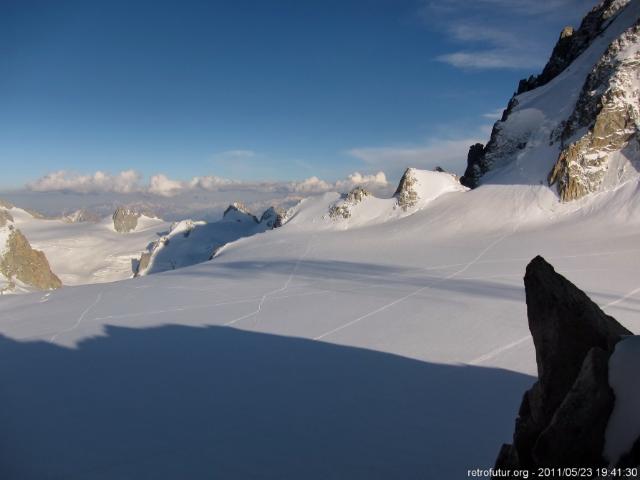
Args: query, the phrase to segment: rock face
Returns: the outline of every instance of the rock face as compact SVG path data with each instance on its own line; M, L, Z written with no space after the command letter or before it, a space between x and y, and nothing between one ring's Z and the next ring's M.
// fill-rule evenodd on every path
M467 167L464 174L460 179L461 184L469 188L475 188L477 185L477 181L484 172L482 171L484 162L484 144L479 143L470 146L467 158Z
M287 214L286 210L272 206L265 210L260 218L259 223L264 224L267 228L272 229L281 227L285 223L287 219Z
M362 187L358 186L353 189L338 203L330 207L329 214L330 218L342 218L346 219L352 217L351 208L361 202L367 197L371 196L370 192Z
M0 209L0 227L4 227L7 223L12 222L14 221L13 217L9 211L4 209Z
M143 215L138 211L131 208L120 207L116 209L113 215L113 222L114 228L117 232L122 233L128 233L136 229L138 223L138 219Z
M575 108L569 119L560 126L559 133L562 149L559 157L549 176L549 184L556 184L562 200L573 200L599 190L607 172L609 152L622 150L631 140L638 146L640 121L640 93L637 86L640 66L640 22L637 23L612 43L587 78Z
M250 212L246 206L241 202L235 202L230 205L226 209L223 214L223 219L240 222L244 221L251 220L256 223L260 223L259 222L258 218Z
M416 205L419 199L418 193L416 189L417 181L415 174L414 169L408 168L404 173L394 194L397 200L397 205L404 211Z
M481 183L488 172L503 170L510 181L556 186L561 201L571 201L593 192L611 189L630 178L637 177L640 170L640 46L639 9L637 3L629 0L603 0L586 15L578 29L567 27L563 30L548 62L540 75L521 81L517 92L510 101L500 120L494 124L489 141L484 147L480 144L471 146L467 159L467 167L460 182L473 189ZM491 177L501 183L498 176ZM527 93L536 88L536 93Z
M518 87L517 94L529 91L546 84L567 68L580 54L584 52L591 43L606 27L614 15L630 1L628 0L605 0L594 7L583 19L579 28L574 31L573 27L568 26L563 29L548 61L540 75L521 80Z
M502 446L495 468L517 468L598 466L606 464L602 456L605 431L614 403L613 393L608 383L608 361L616 344L622 337L631 333L611 317L607 315L578 288L554 270L543 258L538 256L526 268L525 282L528 322L535 346L539 380L525 394L517 417L513 444Z
M7 234L6 245L0 247L0 273L12 283L16 280L33 287L44 290L59 288L63 285L60 280L51 270L48 262L43 252L33 249L22 233L12 225L6 226Z

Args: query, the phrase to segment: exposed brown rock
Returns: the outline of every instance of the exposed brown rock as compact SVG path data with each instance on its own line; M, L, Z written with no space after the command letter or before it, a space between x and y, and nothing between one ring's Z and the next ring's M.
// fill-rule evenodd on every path
M4 209L0 209L0 227L4 227L8 222L12 222L14 221L13 217L9 211Z
M114 228L117 232L122 233L127 233L136 229L138 221L142 214L136 210L128 208L120 207L116 209L113 215L113 220Z
M28 285L44 290L53 289L61 287L62 283L58 277L51 271L49 264L44 253L33 249L24 235L17 229L12 226L9 226L10 231L5 248L6 252L0 260L0 273L10 280L14 278Z
M407 211L407 209L415 206L419 199L418 193L415 189L417 182L417 180L414 174L414 169L411 168L407 168L402 177L394 194L397 200L397 204L402 210Z
M636 52L635 56L619 58L618 54L625 48L640 42L640 20L613 42L586 80L575 108L568 120L553 135L562 142L562 148L557 161L548 177L549 185L556 185L562 201L574 200L598 190L607 172L609 154L624 148L628 142L640 139L638 127L640 120L640 113L638 107L638 93L633 84L633 75L640 67L640 53ZM573 139L576 133L585 129L586 131L579 139Z

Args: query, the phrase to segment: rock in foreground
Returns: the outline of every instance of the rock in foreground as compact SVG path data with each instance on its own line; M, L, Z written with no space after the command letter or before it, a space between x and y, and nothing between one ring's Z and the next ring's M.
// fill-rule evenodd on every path
M605 431L616 400L608 382L608 362L617 342L631 333L614 319L607 315L578 288L558 273L539 255L526 267L525 284L528 320L536 351L538 381L525 394L519 411L512 445L503 445L496 463L496 469L535 469L541 467L594 467L607 465L602 455L605 441Z

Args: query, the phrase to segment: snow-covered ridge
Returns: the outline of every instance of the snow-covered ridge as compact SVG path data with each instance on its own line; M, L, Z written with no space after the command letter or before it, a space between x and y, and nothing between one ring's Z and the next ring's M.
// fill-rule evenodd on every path
M142 253L135 269L135 276L141 276L181 268L211 260L220 249L230 242L280 227L286 222L286 213L273 207L266 210L259 220L241 202L234 202L225 211L223 217L220 221L207 223L202 221L185 220L172 224L169 232L150 244L146 252Z

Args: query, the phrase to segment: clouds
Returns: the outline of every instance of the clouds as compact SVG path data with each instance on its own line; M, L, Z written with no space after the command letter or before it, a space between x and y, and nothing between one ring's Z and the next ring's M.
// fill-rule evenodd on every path
M33 191L72 191L80 193L98 193L103 192L130 193L138 191L139 186L140 176L135 170L125 170L115 175L111 175L101 171L97 171L93 174L89 175L70 175L64 171L58 171L50 173L31 183L27 184L27 188Z
M90 174L80 174L63 171L52 172L26 185L26 189L37 192L62 192L86 194L93 193L116 193L123 194L136 193L167 198L189 193L208 192L224 192L271 193L283 195L292 194L306 195L331 191L346 191L358 185L374 188L382 188L388 185L385 173L381 171L369 175L355 172L336 182L329 182L314 176L300 181L278 182L251 182L231 180L215 176L198 176L186 181L172 179L162 173L152 175L146 185L141 182L141 175L133 170L126 170L113 175L100 171Z
M471 2L464 0L434 0L424 2L420 15L426 24L436 30L442 31L446 38L452 45L452 50L436 56L435 60L445 63L457 68L472 70L499 69L538 70L545 64L554 41L564 25L577 23L588 7L594 3L581 0L478 0Z

